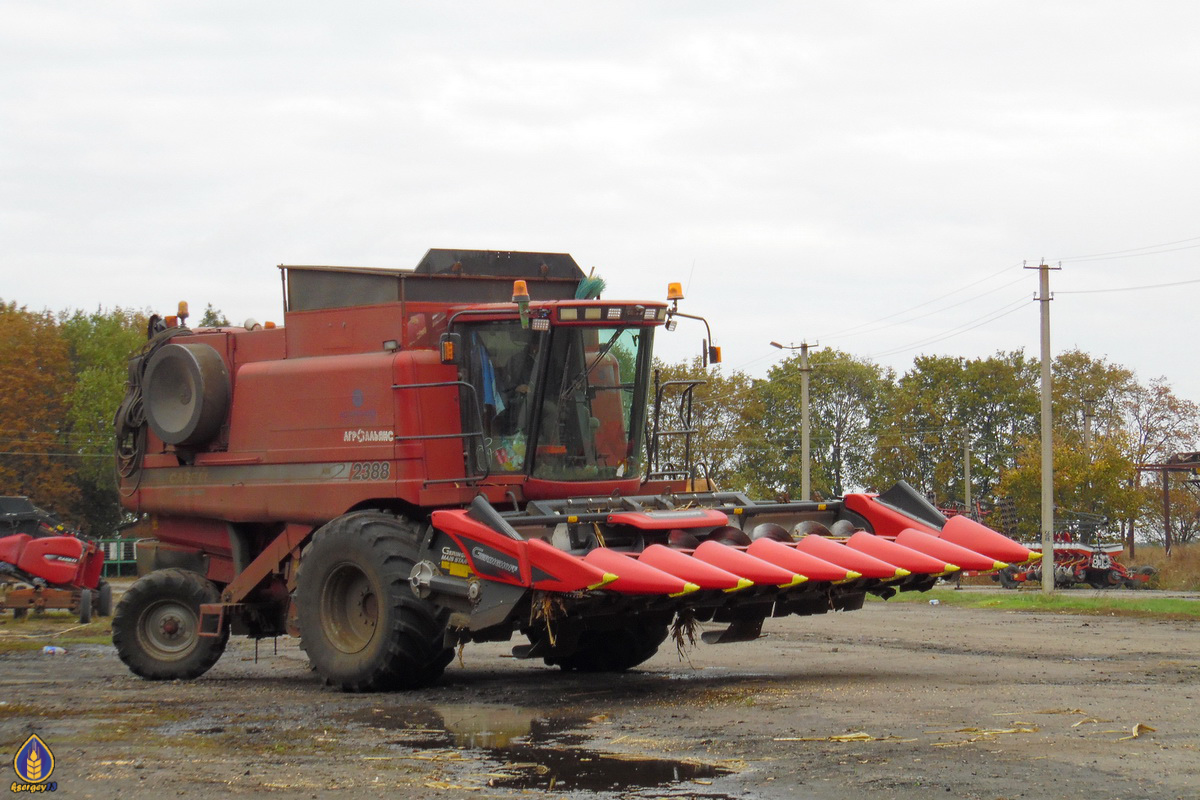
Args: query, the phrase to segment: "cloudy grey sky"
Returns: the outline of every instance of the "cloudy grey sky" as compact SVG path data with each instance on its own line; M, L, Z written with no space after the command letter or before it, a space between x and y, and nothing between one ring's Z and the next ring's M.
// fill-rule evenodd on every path
M1200 402L1196 320L1200 283L1128 292L1074 292L1200 280L1200 5L1193 2L558 2L57 2L5 0L0 6L0 296L34 308L121 306L167 310L183 298L197 311L210 301L235 320L280 318L279 262L412 267L429 246L566 251L607 278L610 297L662 298L668 279L688 285L687 311L708 315L729 366L761 374L782 355L767 342L819 341L903 370L919 352L977 356L1018 348L1038 354L1036 274L1019 267L1046 257L1064 268L1052 277L1055 351L1074 346L1133 368L1143 380L1164 374L1183 396ZM699 352L700 328L684 326L660 340L667 359Z

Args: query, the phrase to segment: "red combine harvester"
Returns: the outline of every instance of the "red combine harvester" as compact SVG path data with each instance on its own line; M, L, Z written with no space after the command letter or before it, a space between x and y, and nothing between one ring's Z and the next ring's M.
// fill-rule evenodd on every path
M112 602L111 588L101 578L104 556L94 543L71 535L58 535L66 529L54 517L38 509L24 497L2 497L0 501L0 529L17 532L0 537L0 610L12 609L15 618L25 617L31 609L38 614L49 608L63 608L77 614L83 624L91 621L93 610L100 616L110 615Z
M652 656L671 631L690 635L693 623L723 623L701 637L714 644L755 639L767 617L858 609L866 596L927 589L941 576L959 569L993 570L1037 558L1027 548L965 517L948 520L904 483L878 496L859 493L824 502L765 502L693 482L690 465L667 472L650 468L661 437L681 433L647 428L650 406L663 400L652 371L652 340L661 327L673 328L681 292L664 302L602 300L569 254L431 250L414 270L282 266L286 326L190 330L170 320L131 362L128 394L118 413L118 470L126 507L153 515L155 540L139 546L140 580L124 595L113 623L119 657L137 674L152 679L195 678L217 662L231 633L258 638L296 634L318 673L347 691L417 688L436 681L459 644L527 637L514 654L581 671L627 670Z

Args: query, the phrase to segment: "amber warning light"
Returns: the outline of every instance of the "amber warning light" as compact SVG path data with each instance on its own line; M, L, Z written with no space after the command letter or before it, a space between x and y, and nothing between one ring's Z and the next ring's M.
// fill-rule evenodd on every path
M515 280L513 284L513 302L517 304L522 328L529 328L529 317L528 310L530 299L526 281L522 280Z

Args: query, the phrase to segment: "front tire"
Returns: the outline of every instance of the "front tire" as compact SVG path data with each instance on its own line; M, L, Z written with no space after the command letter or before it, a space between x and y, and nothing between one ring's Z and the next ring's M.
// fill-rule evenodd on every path
M299 613L300 642L315 669L334 685L351 692L400 690L420 688L434 683L452 658L452 650L443 645L449 612L417 596L410 590L409 577L416 561L421 532L418 523L380 512L358 512L334 519L319 530L301 560L296 600Z
M998 572L996 576L1002 588L1007 589L1016 589L1020 587L1020 582L1016 580L1016 570L1010 567L1006 567Z
M90 589L85 588L80 591L79 596L78 617L81 624L87 624L92 621L93 607L93 595Z
M107 581L101 580L98 585L96 592L95 613L101 617L108 617L112 616L113 606L112 586Z
M549 666L558 665L565 671L575 671L596 673L625 671L646 661L654 655L669 633L668 625L661 623L635 621L628 625L614 630L586 630L581 634L577 648L568 655L560 656L555 655L547 656L544 660Z
M120 658L136 675L151 680L194 679L203 674L215 664L225 649L229 631L226 625L217 637L199 637L200 605L219 602L219 592L212 583L197 573L181 569L164 569L153 572L138 580L124 595L116 610L112 625L114 645Z

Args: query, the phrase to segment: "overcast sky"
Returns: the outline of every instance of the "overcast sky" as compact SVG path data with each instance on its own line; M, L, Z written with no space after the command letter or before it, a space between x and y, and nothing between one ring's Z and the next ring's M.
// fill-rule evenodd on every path
M234 320L281 318L279 263L412 267L429 247L565 251L609 281L608 297L663 298L670 279L687 285L686 311L708 316L728 365L760 375L783 355L768 342L820 341L903 371L920 352L980 357L1019 347L1038 355L1037 274L1020 268L1044 258L1064 268L1052 275L1054 351L1076 347L1134 369L1144 381L1164 374L1183 396L1200 403L1199 282L1130 292L1078 292L1200 280L1200 4L1193 2L476 2L59 2L3 0L0 17L0 298L36 309L127 307L164 311L186 298L196 314L210 302ZM698 352L703 328L685 323L660 339L660 353L671 360Z

